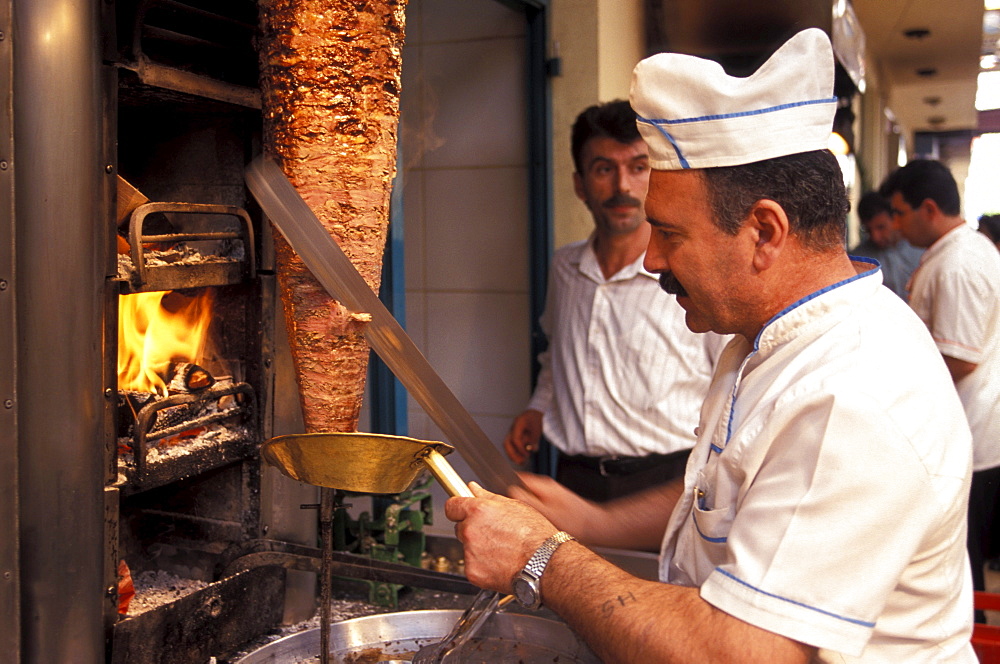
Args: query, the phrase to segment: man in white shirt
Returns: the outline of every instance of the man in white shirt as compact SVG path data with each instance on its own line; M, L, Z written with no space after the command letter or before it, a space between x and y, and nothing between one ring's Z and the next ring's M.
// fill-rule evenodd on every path
M545 310L540 323L549 345L539 358L541 368L534 393L525 411L515 419L505 440L505 449L514 463L522 463L538 448L542 433L557 450L556 480L584 497L602 502L681 477L694 441L698 418L716 360L727 340L715 334L697 335L686 328L683 310L642 265L650 230L642 211L649 180L648 151L635 124L635 113L625 100L590 106L577 117L572 130L575 191L591 212L595 227L589 239L561 247L552 258Z
M467 578L480 586L515 594L523 604L543 603L562 617L605 662L976 663L971 643L972 586L965 546L965 517L972 462L971 436L959 398L928 330L903 301L882 286L880 272L872 260L851 261L842 245L848 204L840 165L826 148L835 111L833 50L825 33L812 27L795 35L749 78L730 77L716 62L674 53L656 54L637 65L630 98L650 152L651 175L645 211L652 230L644 264L684 308L689 329L736 335L719 360L683 481L600 505L581 499L547 477L525 476L528 491L512 489L510 499L470 485L475 497L449 498L445 509L464 545ZM660 583L636 578L588 549L587 545L661 548Z
M948 368L966 412L973 437L973 473L968 516L968 545L975 590L985 590L983 562L999 553L994 513L1000 492L1000 254L988 238L971 227L960 217L960 198L957 184L946 166L934 160L915 160L891 174L881 188L882 194L889 197L900 232L915 246L927 248L911 280L909 304L928 328Z
M884 285L906 301L907 287L910 277L920 261L922 250L915 247L902 237L892 218L892 210L888 201L880 193L872 191L864 194L858 202L857 215L867 237L849 251L850 255L873 258L879 261Z

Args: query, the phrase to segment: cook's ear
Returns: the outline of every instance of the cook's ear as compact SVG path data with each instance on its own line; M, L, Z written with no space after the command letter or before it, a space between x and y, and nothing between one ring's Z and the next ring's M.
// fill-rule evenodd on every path
M925 198L921 203L919 207L924 210L925 214L932 217L940 213L940 209L936 201L930 198Z
M747 224L755 233L755 243L753 259L753 264L756 270L761 271L768 269L774 264L785 245L789 231L789 221L787 215L783 209L777 202L767 199L763 199L758 201L752 206Z
M578 198L583 201L586 201L585 191L584 190L583 179L579 172L574 171L573 176L574 190Z

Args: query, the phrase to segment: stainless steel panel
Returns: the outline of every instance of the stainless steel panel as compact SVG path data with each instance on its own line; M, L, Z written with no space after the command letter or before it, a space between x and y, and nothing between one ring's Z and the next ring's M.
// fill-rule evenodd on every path
M13 114L17 159L9 161L15 173L16 214L15 227L17 290L17 395L20 515L21 662L101 662L105 661L103 615L104 530L103 461L103 317L109 211L104 209L105 179L115 174L104 161L99 41L100 0L13 0Z
M14 661L19 660L20 644L19 582L18 573L18 541L17 412L18 408L15 378L17 357L14 246L14 186L10 164L13 158L12 79L12 53L10 36L12 1L6 0L0 2L0 118L0 346L0 497L0 532L9 534L5 546L0 547L0 651L11 656Z

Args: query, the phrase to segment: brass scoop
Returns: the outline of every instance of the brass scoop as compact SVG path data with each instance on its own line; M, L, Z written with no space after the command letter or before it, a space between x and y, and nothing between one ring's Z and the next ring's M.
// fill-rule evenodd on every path
M444 443L419 440L400 436L362 433L315 433L280 436L265 442L262 448L262 457L293 479L319 486L361 493L396 494L407 490L425 466L452 496L474 497L472 492L445 458L455 448ZM441 641L423 646L415 655L413 662L423 664L437 664L449 657L461 657L462 648L494 612L514 598L510 596L500 599L500 594L482 589L449 634Z
M264 443L261 450L264 458L290 478L313 485L360 493L397 494L407 490L425 467L429 470L451 496L473 497L472 492L445 458L455 448L442 442L425 441L401 436L365 433L314 433L279 436Z

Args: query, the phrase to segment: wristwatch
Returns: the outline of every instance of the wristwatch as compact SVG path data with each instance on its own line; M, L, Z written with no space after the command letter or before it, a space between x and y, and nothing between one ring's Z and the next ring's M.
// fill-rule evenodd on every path
M541 604L540 582L543 573L551 557L560 545L575 538L564 531L560 531L543 542L535 552L521 571L513 578L512 583L514 594L521 605L531 609L537 609Z

